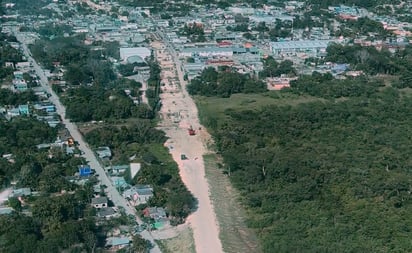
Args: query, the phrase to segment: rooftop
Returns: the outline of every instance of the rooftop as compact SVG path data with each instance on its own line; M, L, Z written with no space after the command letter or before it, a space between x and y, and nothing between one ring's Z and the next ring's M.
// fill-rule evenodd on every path
M305 48L318 48L323 47L327 48L328 44L332 42L331 40L303 40L299 41L292 41L272 42L270 46L274 49L286 49Z
M91 202L93 205L97 204L101 204L109 202L108 201L107 197L95 197L97 198L93 198Z

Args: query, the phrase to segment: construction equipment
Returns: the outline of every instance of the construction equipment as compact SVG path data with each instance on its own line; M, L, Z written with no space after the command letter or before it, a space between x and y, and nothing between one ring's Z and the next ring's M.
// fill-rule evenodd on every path
M185 154L181 154L181 160L187 160L188 159L186 155Z
M196 133L192 126L191 125L189 129L188 127L188 132L190 136L192 136L196 134Z

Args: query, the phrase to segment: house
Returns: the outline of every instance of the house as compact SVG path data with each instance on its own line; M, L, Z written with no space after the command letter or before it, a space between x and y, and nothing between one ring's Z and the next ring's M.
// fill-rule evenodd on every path
M23 78L23 72L21 71L14 71L13 74L15 79L17 79L22 80Z
M164 209L165 208L157 207L148 207L143 210L143 215L148 218L150 218L154 220L154 222L152 225L154 228L159 229L160 229L170 224L170 220L168 218Z
M156 220L163 218L167 218L166 213L164 209L165 208L159 207L148 207L143 210L143 214L145 217L149 217Z
M112 181L114 186L118 189L123 189L129 186L129 185L126 181L124 177L113 176L112 178L111 176L111 181Z
M15 91L22 92L26 91L28 88L28 86L25 80L21 79L13 79L12 84L13 82L13 87Z
M92 206L97 209L108 207L108 201L107 197L95 197L97 198L93 198L91 202Z
M109 248L118 250L123 248L129 245L130 243L130 239L127 237L108 237L106 241L106 247L111 247Z
M8 197L10 198L17 197L28 196L32 195L31 189L29 188L18 188L20 189L15 189L10 193Z
M20 116L20 112L19 108L13 108L11 110L10 108L7 112L7 116L10 118L13 117Z
M153 198L153 188L148 185L142 185L138 186L134 186L129 189L128 189L123 192L123 196L130 199L134 204L134 205L145 204L152 196Z
M79 167L78 165L79 176L83 177L84 176L90 176L92 173L91 169L89 165L80 165Z
M102 218L109 219L113 217L119 216L119 214L111 207L102 207L104 208L100 208L97 212L97 217Z
M96 152L100 159L108 158L110 159L112 155L111 151L109 147L105 146L106 147L99 147L96 151Z
M19 62L15 64L16 68L19 69L26 69L31 67L31 63L29 62Z
M5 62L5 67L8 68L14 68L14 63L12 62Z
M27 105L19 105L18 107L20 115L28 115L30 114L29 110L29 106Z
M129 165L113 165L115 166L107 167L107 169L110 173L112 175L117 175L125 173L129 167Z

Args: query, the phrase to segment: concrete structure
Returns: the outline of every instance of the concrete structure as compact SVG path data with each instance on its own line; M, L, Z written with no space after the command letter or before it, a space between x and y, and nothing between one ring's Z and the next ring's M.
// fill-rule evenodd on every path
M291 41L273 42L270 44L270 48L274 56L291 55L298 53L307 53L313 56L317 56L320 52L325 52L327 47L333 41L329 40L304 40L300 41Z
M95 197L97 198L93 198L91 202L92 206L97 209L108 207L108 201L107 197Z
M122 61L129 61L128 59L131 57L139 56L142 59L144 59L151 56L151 50L145 47L135 47L133 48L120 48L120 57Z
M20 115L30 115L29 106L27 105L19 105L18 107Z
M142 185L140 186L134 186L131 188L124 191L123 196L132 200L134 204L134 205L145 204L152 196L153 198L153 188L147 185Z
M20 189L16 189L12 190L12 191L8 197L10 198L15 197L30 196L32 193L30 188L18 188Z
M207 57L232 57L233 55L233 49L228 47L223 48L217 47L205 47L201 48L186 48L182 49L179 55L181 57L190 57L194 56Z
M106 146L107 147L98 147L100 148L96 149L96 153L100 159L108 158L110 159L112 155L110 148Z
M122 249L130 244L130 239L126 237L108 237L106 241L106 247L111 247L111 249L116 250Z

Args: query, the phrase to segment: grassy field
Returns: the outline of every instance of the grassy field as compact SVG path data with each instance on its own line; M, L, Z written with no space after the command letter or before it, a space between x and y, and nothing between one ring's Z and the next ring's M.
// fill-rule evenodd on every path
M239 110L255 110L268 105L289 105L291 106L303 103L315 101L319 101L321 99L308 96L297 95L285 92L272 91L260 94L235 94L228 98L210 97L196 96L195 100L198 107L200 120L207 128L210 119L207 115L212 115L217 120L222 119L226 110L234 109Z
M218 167L218 156L214 154L204 155L206 175L210 186L211 196L215 209L215 211L220 227L220 237L224 252L229 253L249 252L247 253L261 252L258 240L254 232L246 226L244 219L245 215L243 210L239 203L238 198L239 196L236 190L232 188L228 178L222 172Z
M176 237L170 239L162 240L157 240L157 242L160 248L163 253L173 253L177 252L182 253L196 253L195 248L193 236L193 233L190 227L189 227L184 230Z

